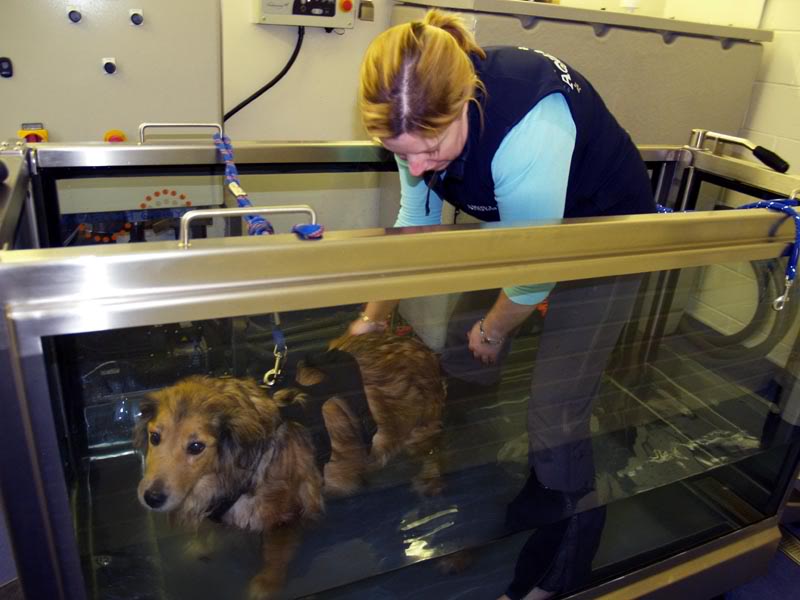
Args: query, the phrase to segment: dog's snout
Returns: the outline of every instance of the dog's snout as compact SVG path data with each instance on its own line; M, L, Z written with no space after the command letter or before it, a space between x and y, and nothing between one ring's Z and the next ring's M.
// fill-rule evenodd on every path
M168 496L162 491L159 489L151 488L144 492L143 497L144 501L150 508L157 509L161 507L166 503Z

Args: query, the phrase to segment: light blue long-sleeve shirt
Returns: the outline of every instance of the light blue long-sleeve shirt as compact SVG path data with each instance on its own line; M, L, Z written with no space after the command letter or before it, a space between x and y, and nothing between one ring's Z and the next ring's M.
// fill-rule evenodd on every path
M553 93L540 100L517 125L512 128L502 141L492 161L491 169L501 224L524 221L562 219L564 214L569 173L576 137L576 127L565 98L559 93ZM395 156L400 177L401 191L401 205L395 227L441 224L442 200L432 189L429 194L424 178L411 175L406 161ZM509 298L517 304L534 305L544 299L554 284L541 284L503 288ZM430 210L426 215L426 199Z

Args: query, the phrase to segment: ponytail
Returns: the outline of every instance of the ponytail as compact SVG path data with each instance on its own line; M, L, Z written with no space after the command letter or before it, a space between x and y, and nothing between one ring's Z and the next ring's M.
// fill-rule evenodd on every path
M459 47L468 55L474 54L483 59L487 58L485 52L477 43L473 35L466 27L462 19L458 16L451 13L447 13L434 9L425 14L422 24L442 29L451 35L456 41Z

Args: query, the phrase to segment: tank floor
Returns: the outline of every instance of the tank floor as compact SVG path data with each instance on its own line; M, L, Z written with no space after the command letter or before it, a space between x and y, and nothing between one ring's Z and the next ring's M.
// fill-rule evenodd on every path
M442 495L421 500L407 484L415 466L401 461L372 478L364 490L352 497L329 502L324 520L308 531L291 567L282 598L347 598L482 599L499 597L512 577L517 556L533 532L508 533L504 524L506 505L519 492L527 475L527 445L528 359L536 337L517 339L497 396L448 401L443 448L446 468ZM762 479L773 477L795 432L765 435L765 424L772 419L769 401L752 391L746 381L735 381L711 370L679 345L662 347L658 360L648 365L619 365L607 373L593 408L592 428L597 490L579 506L581 511L602 511L605 523L587 584L604 580L747 525L747 519L731 507L730 489L740 498L759 498L763 491L758 485L742 483L742 473L758 473ZM135 498L142 461L134 455L88 461L74 504L89 596L106 600L246 598L247 583L260 567L259 536L217 526L214 545L209 555L199 559L186 550L194 534L171 526L163 516L146 511ZM471 567L454 575L442 575L441 559L469 548ZM749 518L760 518L754 509Z

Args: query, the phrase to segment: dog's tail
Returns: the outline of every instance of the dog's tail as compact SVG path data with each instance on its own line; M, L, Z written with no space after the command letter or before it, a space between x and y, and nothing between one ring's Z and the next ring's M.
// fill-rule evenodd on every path
M304 405L309 399L308 394L302 390L297 388L286 388L277 391L273 395L273 400L280 406L287 406L296 402Z

